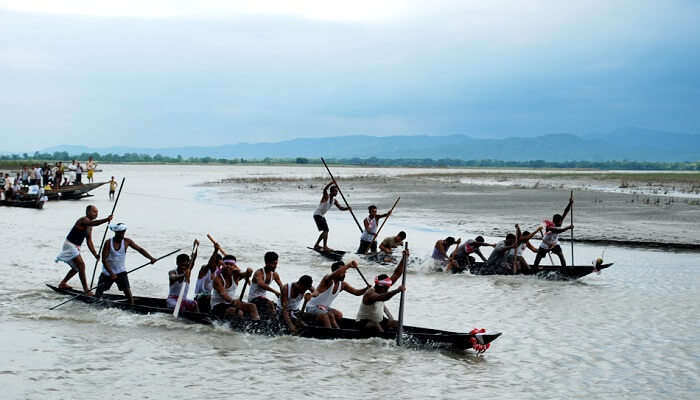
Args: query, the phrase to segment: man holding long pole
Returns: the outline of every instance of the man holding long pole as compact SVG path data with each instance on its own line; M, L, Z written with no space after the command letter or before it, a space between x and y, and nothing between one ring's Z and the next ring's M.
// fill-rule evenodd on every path
M80 247L86 239L88 248L95 258L99 260L99 255L94 246L92 239L92 227L106 223L112 220L112 214L103 219L97 219L98 211L94 205L89 205L86 209L86 215L78 219L72 227L65 240L60 254L56 258L55 262L62 261L69 265L71 269L57 287L64 289L70 289L68 282L76 273L78 274L85 294L92 295L87 282L85 270L85 263L80 253Z
M341 206L335 197L338 193L338 189L334 182L330 182L324 187L321 200L313 215L314 220L319 231L321 232L314 246L314 249L321 249L320 246L321 241L323 241L322 252L330 251L327 245L329 230L325 215L330 208L334 205L341 211L351 210L350 206L346 207Z
M101 256L102 259L103 269L98 279L98 284L96 292L96 297L100 298L104 292L110 289L113 283L116 283L118 288L126 295L130 304L134 304L133 297L131 291L125 263L126 259L126 249L132 248L151 261L151 265L157 260L145 250L129 238L125 237L127 226L123 223L117 224L112 224L108 227L115 233L113 237L107 241Z

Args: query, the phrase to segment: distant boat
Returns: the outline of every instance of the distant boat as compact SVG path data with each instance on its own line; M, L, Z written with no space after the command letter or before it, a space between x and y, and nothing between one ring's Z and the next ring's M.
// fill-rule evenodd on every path
M30 208L42 209L44 204L46 200L45 196L36 196L32 198L24 196L20 199L11 199L0 200L0 205L5 206L13 207Z
M66 185L56 189L50 190L45 190L45 196L50 200L75 200L93 196L89 192L109 182L97 182L99 183L94 183Z

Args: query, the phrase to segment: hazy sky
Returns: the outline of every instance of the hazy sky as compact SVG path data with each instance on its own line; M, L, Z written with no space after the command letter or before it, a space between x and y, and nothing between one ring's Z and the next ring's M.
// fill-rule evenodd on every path
M0 1L0 152L36 150L59 144L98 146L122 145L156 147L274 141L297 137L348 135L464 134L481 137L529 136L550 133L595 134L630 126L700 134L700 1L594 1L361 1L267 1L262 4L232 5L233 1L114 1L108 7L92 0Z

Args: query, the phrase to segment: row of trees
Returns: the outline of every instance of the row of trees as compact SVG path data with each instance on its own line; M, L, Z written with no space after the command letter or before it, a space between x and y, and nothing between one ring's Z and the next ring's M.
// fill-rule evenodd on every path
M428 158L418 159L403 158L399 159L372 158L359 158L328 159L328 163L367 166L442 167L536 168L587 169L612 170L663 170L686 171L700 171L700 161L688 162L651 162L622 160L602 161L575 161L553 162L541 160L521 161L482 160L432 159ZM0 155L0 161L5 161L17 165L24 161L31 162L85 160L91 157L101 162L116 163L153 163L222 164L276 164L285 163L308 164L321 164L320 159L311 159L302 157L292 158L273 158L255 159L233 158L193 157L184 158L180 155L174 157L157 154L153 155L133 153L116 154L112 153L103 154L93 153L70 154L66 151L62 152L45 153Z

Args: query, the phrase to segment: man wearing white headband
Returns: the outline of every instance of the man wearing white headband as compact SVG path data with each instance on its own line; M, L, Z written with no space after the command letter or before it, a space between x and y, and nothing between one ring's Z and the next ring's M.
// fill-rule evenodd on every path
M122 291L128 299L130 304L134 304L125 264L126 249L131 247L150 260L152 265L157 260L150 255L147 251L139 246L132 240L125 237L127 227L125 223L109 224L110 230L114 231L114 236L105 243L101 257L103 266L98 282L96 290L96 297L101 297L103 293L111 288L112 284L116 282L118 289Z
M260 318L256 305L241 301L236 294L237 288L241 279L249 279L253 274L253 270L249 267L244 274L237 265L235 256L231 255L226 255L223 259L223 264L220 271L213 280L213 288L211 296L211 313L219 319L224 319L237 316L240 317L248 317L254 320L259 320Z
M375 285L364 294L356 318L356 325L359 330L370 330L379 332L383 332L389 328L393 328L397 326L397 322L392 319L388 319L384 317L384 303L399 293L405 291L405 287L401 286L393 290L389 290L393 284L399 279L404 272L404 260L409 256L409 252L406 248L403 252L403 258L396 267L391 277L383 273L375 278Z

